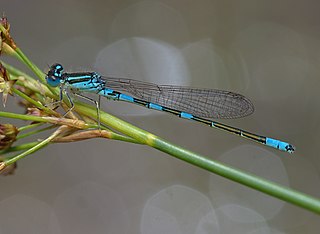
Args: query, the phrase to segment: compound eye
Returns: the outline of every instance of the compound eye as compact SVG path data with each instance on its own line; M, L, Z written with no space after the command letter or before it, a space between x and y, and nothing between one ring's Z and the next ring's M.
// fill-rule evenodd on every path
M61 64L55 63L57 64L53 64L50 68L50 71L52 71L54 76L61 77L64 69L63 68Z

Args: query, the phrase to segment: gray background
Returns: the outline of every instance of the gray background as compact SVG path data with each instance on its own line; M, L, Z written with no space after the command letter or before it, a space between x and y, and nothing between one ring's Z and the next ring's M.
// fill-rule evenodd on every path
M1 0L0 10L8 16L12 29L12 34L23 51L44 71L54 62L61 62L68 71L96 70L102 74L127 77L164 84L168 83L229 90L241 93L253 100L256 109L254 114L244 119L224 121L229 124L264 135L288 141L297 147L296 153L291 155L185 120L126 104L104 101L104 110L186 148L225 163L320 198L319 174L320 160L318 155L319 119L320 52L319 1L261 1L257 0L229 1L200 0L118 1L77 1L73 0L35 1ZM320 226L318 216L202 170L147 147L115 141L97 139L78 143L52 145L19 162L15 176L0 177L0 233L188 233L318 233ZM12 104L5 110L12 111L17 107Z

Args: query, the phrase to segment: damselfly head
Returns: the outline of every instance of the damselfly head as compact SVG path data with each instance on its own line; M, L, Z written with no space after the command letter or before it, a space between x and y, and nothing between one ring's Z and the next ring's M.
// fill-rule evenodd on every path
M55 87L59 86L60 83L62 78L63 72L63 68L61 64L57 64L57 63L51 66L46 76L46 80L49 85L53 87Z

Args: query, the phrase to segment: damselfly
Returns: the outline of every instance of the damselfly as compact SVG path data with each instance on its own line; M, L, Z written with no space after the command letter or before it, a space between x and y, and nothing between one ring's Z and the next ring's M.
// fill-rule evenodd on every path
M73 103L68 93L68 89L80 96L89 100L93 100L80 94L83 93L94 93L99 95L99 102L95 102L99 112L100 96L115 100L123 101L140 105L148 108L173 114L179 117L195 121L220 129L274 148L291 153L296 149L290 144L282 141L248 132L243 130L210 120L211 119L227 119L243 117L252 114L254 110L253 105L250 100L242 95L228 91L209 89L200 89L180 86L166 85L160 85L124 78L120 78L104 77L95 72L80 72L70 73L64 72L63 68L61 64L53 64L47 74L46 79L48 84L53 87L60 86L60 103L65 92L71 104L71 110L73 107Z

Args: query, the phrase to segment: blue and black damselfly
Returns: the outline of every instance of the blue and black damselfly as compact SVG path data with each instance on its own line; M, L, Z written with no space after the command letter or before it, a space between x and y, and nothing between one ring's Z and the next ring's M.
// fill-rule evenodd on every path
M179 86L167 85L160 85L124 78L120 78L104 77L95 72L85 72L65 73L61 64L55 64L50 67L46 77L47 82L50 86L55 87L60 86L60 103L65 92L71 104L70 111L73 107L73 103L68 93L69 89L77 95L95 102L99 113L101 95L109 99L123 101L140 105L148 108L173 114L179 117L199 122L237 135L254 141L286 152L293 153L295 149L291 144L282 141L248 132L243 130L210 120L211 119L227 119L243 117L252 114L254 110L253 105L250 100L242 95L228 91L208 89L202 89ZM81 94L86 92L89 93L94 93L99 95L99 101L97 102Z

